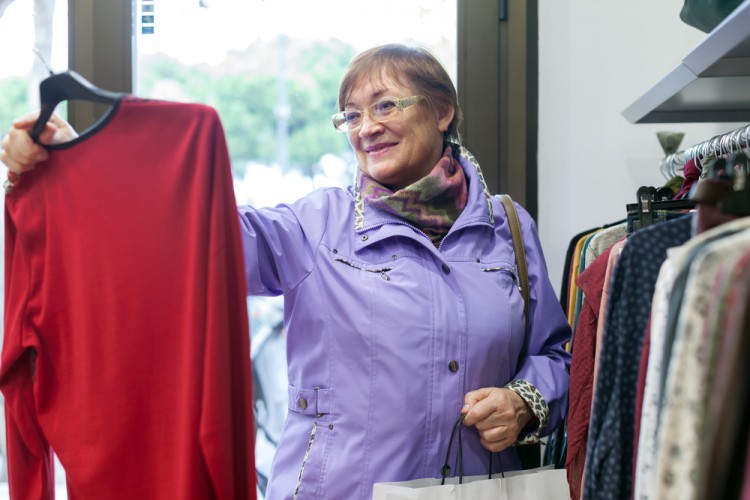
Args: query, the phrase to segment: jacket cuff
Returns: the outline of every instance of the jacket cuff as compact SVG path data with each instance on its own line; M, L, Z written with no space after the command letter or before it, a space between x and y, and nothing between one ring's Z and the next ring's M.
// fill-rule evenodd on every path
M541 394L534 385L527 381L522 379L518 379L506 384L505 387L517 393L526 402L538 421L538 425L534 428L525 428L519 435L516 445L532 444L539 442L541 435L549 420L550 412L548 405Z

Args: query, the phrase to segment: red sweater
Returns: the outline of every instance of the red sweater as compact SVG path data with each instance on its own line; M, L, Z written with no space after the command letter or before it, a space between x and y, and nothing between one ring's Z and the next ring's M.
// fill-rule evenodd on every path
M50 159L24 175L6 199L5 322L0 388L5 395L11 496L15 499L52 498L54 488L50 455L52 447L66 470L69 499L226 499L255 498L254 446L249 340L241 243L225 139L217 113L207 106L125 98L98 129L50 152Z

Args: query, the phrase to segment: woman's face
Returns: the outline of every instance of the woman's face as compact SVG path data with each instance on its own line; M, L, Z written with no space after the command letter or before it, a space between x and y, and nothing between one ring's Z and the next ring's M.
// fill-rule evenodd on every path
M375 122L365 111L363 118L362 127L348 134L348 139L354 151L360 168L371 177L380 183L394 190L403 188L419 180L430 172L442 155L443 136L453 117L453 108L442 117L438 116L438 112L424 98L414 104L394 113L393 117L382 123ZM385 97L405 98L419 94L412 89L404 86L384 74L382 78L375 78L365 81L353 89L345 106L346 110L354 109L365 110L373 103Z

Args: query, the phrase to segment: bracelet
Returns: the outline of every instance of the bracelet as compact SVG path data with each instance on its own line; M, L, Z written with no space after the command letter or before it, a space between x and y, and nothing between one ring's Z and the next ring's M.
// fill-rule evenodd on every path
M9 194L15 186L20 178L20 174L17 173L11 170L9 170L7 174L7 178L4 183L4 189L6 194Z

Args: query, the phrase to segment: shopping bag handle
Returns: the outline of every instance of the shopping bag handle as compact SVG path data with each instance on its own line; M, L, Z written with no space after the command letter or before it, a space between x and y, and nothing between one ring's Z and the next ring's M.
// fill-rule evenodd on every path
M459 473L459 484L462 484L463 474L462 447L462 432L463 422L466 415L462 414L456 422L455 422L450 436L444 464L441 470L441 485L444 485L445 480L451 469L449 463L451 449L456 432L458 435L458 447L457 462Z
M441 469L441 485L444 485L446 478L450 472L451 469L449 464L450 454L454 437L457 433L458 437L458 446L457 461L459 480L459 484L462 484L463 478L463 457L462 434L463 422L466 416L465 414L462 414L454 424L449 440L445 461L443 466ZM489 450L489 469L488 478L492 479L492 452Z

